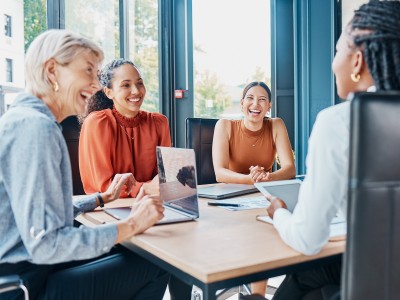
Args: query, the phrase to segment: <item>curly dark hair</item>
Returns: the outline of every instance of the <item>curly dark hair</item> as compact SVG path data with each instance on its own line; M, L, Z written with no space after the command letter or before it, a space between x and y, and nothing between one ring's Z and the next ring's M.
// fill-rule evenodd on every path
M374 80L377 90L400 90L400 1L388 1L370 0L367 4L361 5L359 9L355 11L354 16L349 24L348 29L355 45L362 50L364 55L367 66Z
M113 109L113 101L108 98L104 92L104 87L112 88L112 81L114 77L114 70L125 64L129 64L137 68L135 64L132 61L122 58L116 59L105 65L101 70L99 74L99 81L103 89L100 90L89 99L87 106L87 110L85 114L78 117L80 123L82 124L84 120L90 113L94 111L98 111L106 109Z

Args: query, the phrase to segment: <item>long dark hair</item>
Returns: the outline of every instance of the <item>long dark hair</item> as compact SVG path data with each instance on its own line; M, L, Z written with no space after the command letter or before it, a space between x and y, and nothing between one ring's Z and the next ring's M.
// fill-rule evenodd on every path
M242 99L244 99L246 94L250 88L254 87L255 86L261 86L267 92L268 96L268 99L270 103L271 101L271 92L269 87L263 82L253 81L255 82L251 82L247 85L246 86L243 91Z
M104 92L104 87L112 88L112 81L114 77L114 70L125 64L129 64L136 68L136 65L132 61L121 58L120 59L116 59L105 65L102 69L99 75L99 81L103 89L100 90L89 99L87 106L87 110L85 115L77 117L82 124L87 115L94 111L98 111L106 109L113 109L113 101L108 98Z
M377 90L400 90L400 1L387 1L371 0L366 4L362 5L355 13L349 25L349 29L355 45L362 50L364 55L367 66L374 80Z

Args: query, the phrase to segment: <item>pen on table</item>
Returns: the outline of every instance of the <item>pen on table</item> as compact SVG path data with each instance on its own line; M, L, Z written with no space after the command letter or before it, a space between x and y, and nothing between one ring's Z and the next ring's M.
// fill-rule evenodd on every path
M218 202L208 202L208 205L213 206L225 206L236 207L240 207L243 205L234 203Z

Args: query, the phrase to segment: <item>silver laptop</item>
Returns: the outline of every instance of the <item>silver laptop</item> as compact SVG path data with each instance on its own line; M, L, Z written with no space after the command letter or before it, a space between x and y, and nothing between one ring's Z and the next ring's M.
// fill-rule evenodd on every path
M277 197L281 199L285 202L287 206L289 211L292 213L297 203L299 191L302 181L298 179L291 180L287 180L267 182L260 182L254 184L263 195L268 196L272 195Z
M163 147L157 147L156 150L159 181L160 183L160 197L164 204L165 209L164 214L164 218L157 223L157 225L189 221L197 219L199 215L197 192L196 167L195 162L195 154L193 149L187 149ZM123 208L108 208L104 211L117 219L126 219L129 215L131 210L128 206Z
M258 192L258 189L254 185L242 184L218 184L213 186L205 187L198 188L198 196L201 197L215 199L221 199L233 197Z

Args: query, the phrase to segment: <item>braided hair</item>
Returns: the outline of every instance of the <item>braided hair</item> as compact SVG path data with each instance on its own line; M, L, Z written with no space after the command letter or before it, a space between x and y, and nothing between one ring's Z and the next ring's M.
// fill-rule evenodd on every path
M108 98L104 92L104 87L112 89L112 81L114 77L114 70L125 64L129 64L136 68L136 65L132 61L121 58L120 59L116 59L105 65L102 69L99 75L99 81L102 87L102 88L89 99L87 106L87 110L85 115L78 117L80 123L82 123L89 114L94 111L98 111L106 109L113 109L113 101Z
M349 25L354 44L363 51L367 66L374 80L377 90L400 90L400 1L396 0L371 0L366 4L362 5L355 13Z

